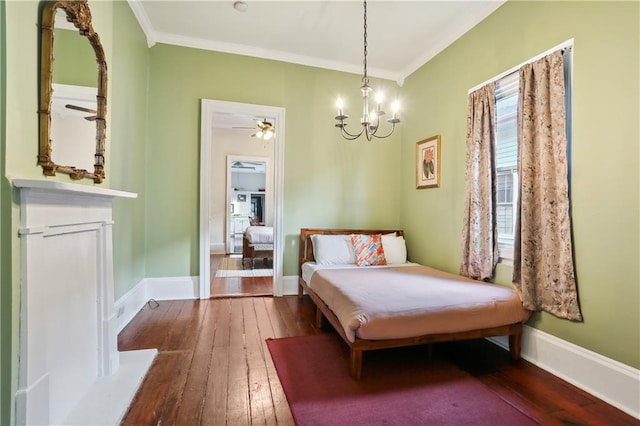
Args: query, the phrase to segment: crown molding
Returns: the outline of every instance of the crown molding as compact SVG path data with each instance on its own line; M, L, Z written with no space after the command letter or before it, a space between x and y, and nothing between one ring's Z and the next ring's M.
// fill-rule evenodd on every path
M155 35L156 33L146 12L142 5L141 0L127 0L127 1L139 24L145 34L147 40L147 44L149 48L155 45L157 41Z
M154 38L156 42L180 46L227 53L285 62L337 71L356 74L362 74L362 69L360 65L355 65L337 61L332 61L303 55L299 55L281 51L250 46L232 43L218 42L196 38L186 37L169 33L156 32ZM397 81L401 78L400 74L391 71L378 68L370 68L368 71L369 76L388 80Z

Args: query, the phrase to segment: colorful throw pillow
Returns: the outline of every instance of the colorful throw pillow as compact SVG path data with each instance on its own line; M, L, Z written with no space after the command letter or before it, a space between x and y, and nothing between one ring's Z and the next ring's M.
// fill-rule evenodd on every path
M358 266L386 265L387 264L382 244L382 239L380 234L369 235L361 234L354 234L350 236L354 247L356 258L356 262Z

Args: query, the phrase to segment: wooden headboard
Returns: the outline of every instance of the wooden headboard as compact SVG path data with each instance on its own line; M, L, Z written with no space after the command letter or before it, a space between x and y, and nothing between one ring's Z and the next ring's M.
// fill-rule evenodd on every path
M301 276L301 267L306 262L314 261L313 248L311 240L311 236L316 234L331 235L369 234L383 234L396 233L397 236L404 236L403 230L391 230L369 229L342 229L320 228L301 228L300 232L299 261L299 273Z

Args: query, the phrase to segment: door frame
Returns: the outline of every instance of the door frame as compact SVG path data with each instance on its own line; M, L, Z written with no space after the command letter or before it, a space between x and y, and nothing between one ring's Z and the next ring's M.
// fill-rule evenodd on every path
M210 222L211 160L211 147L215 140L213 129L213 113L232 113L274 117L277 129L274 139L274 158L273 177L274 217L273 292L273 296L282 296L284 287L283 278L283 259L284 245L283 222L284 188L285 109L286 108L271 106L241 103L208 99L201 99L200 168L199 267L199 273L198 288L195 293L202 299L210 299Z

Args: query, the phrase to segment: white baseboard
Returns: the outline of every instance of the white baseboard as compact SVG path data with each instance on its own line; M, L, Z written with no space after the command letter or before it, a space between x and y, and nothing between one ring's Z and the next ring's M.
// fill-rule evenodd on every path
M195 299L199 297L197 293L198 277L168 277L166 278L147 278L142 280L133 288L115 302L114 306L117 317L117 333L121 332L140 310L150 299L159 300L176 300Z
M130 290L117 300L115 301L114 306L117 318L117 333L120 333L135 316L149 299L146 289L145 280L141 280L135 287Z
M146 284L149 297L156 300L177 300L194 299L199 298L198 289L198 283L199 277L195 276L191 277L173 277L151 278L147 278L144 280Z
M223 241L219 243L210 243L210 253L215 254L226 254L226 245Z
M297 295L298 293L298 277L297 275L295 276L283 276L283 295Z
M636 418L640 418L640 370L634 368L581 347L534 328L525 325L523 331L521 356L526 360L604 401L613 406ZM504 336L488 339L494 343L508 350L508 339Z

